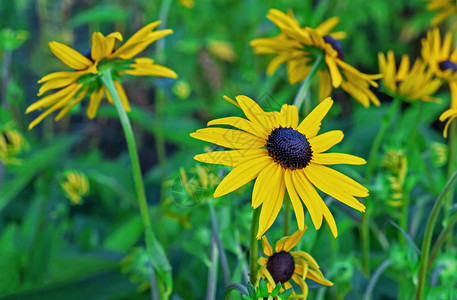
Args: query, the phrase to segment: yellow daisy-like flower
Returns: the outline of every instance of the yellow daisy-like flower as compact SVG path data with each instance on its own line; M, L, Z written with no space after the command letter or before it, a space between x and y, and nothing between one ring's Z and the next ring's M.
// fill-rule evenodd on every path
M153 42L172 33L171 29L153 31L161 22L157 21L147 25L141 29L116 50L114 50L115 40L122 41L122 35L118 32L112 33L106 36L99 32L95 32L92 37L92 47L86 55L81 54L68 46L58 42L50 42L49 46L54 55L75 71L54 72L43 77L37 82L42 84L37 96L41 96L52 90L58 90L42 98L28 107L25 113L44 108L49 108L29 124L29 130L37 124L52 112L61 109L54 120L59 121L68 111L82 100L86 95L90 95L90 100L87 110L87 116L92 120L95 116L99 105L105 94L109 102L112 103L112 98L97 75L100 68L108 67L112 69L114 79L114 84L126 111L130 111L129 101L119 80L120 75L128 74L135 76L159 76L173 78L177 78L177 74L169 68L156 64L149 58L133 58Z
M191 134L192 137L228 148L235 149L228 151L217 151L201 154L194 157L197 161L235 167L220 183L214 193L214 197L220 197L233 191L256 178L252 196L252 205L255 210L262 205L261 209L257 239L261 237L274 222L282 206L286 189L294 209L299 229L303 231L305 227L302 201L307 208L316 229L320 228L324 217L329 225L333 235L337 237L337 228L333 216L314 187L357 210L364 211L366 207L353 196L365 197L369 194L367 189L352 179L324 165L345 164L359 165L367 163L364 159L347 154L337 153L324 153L343 139L342 131L336 130L318 135L322 121L334 102L329 97L323 101L300 123L296 106L284 104L279 112L264 112L258 104L248 97L241 95L236 97L236 103L243 111L247 118L231 117L218 119L208 122L208 126L217 125L228 125L241 130L212 127L201 129Z
M434 73L440 78L448 82L451 93L451 101L450 108L443 113L440 117L439 120L443 122L447 119L447 121L443 133L444 137L447 137L447 130L452 120L457 117L457 47L451 52L452 44L452 33L450 32L446 33L444 40L441 42L441 36L438 28L428 31L426 38L422 39L422 57Z
M8 125L0 130L0 162L1 162L7 165L12 164L18 165L22 161L14 157L20 153L25 146L26 142L24 138L20 132Z
M417 59L410 70L410 61L408 55L403 55L398 70L397 70L393 51L388 51L387 57L382 53L378 54L380 72L383 76L383 81L384 85L393 96L397 95L409 101L423 100L424 101L440 101L437 98L431 97L441 85L441 80L434 77L434 72L430 69L426 69L426 64L419 59Z
M436 26L438 25L453 15L457 14L457 1L455 0L429 0L429 2L426 6L427 10L434 10L438 11L437 13L432 20L431 23L432 26Z
M327 20L315 28L306 27L302 28L296 19L276 9L270 9L266 16L281 29L281 33L276 37L255 39L250 43L256 54L278 54L268 65L267 74L272 75L282 63L286 62L289 82L293 84L304 80L308 75L316 58L316 51L322 53L325 62L318 71L319 83L319 100L323 100L331 94L333 88L341 87L364 106L368 107L372 103L376 105L380 104L379 100L370 89L370 85L374 87L378 86L374 80L380 78L380 74L370 75L362 73L344 61L343 47L339 40L345 37L345 32L339 32L329 33L338 23L340 18L334 17Z
M282 238L276 242L274 252L265 236L262 237L263 252L268 257L260 257L258 261L260 268L257 275L257 285L261 277L267 279L267 285L270 291L275 287L277 283L281 282L282 286L281 291L292 288L290 281L291 279L300 286L302 294L292 293L291 298L298 299L306 299L308 294L308 287L305 280L307 278L326 286L331 286L334 284L326 279L320 270L319 266L310 254L303 251L289 251L295 247L303 235L304 231L297 231L293 234Z
M67 196L73 204L82 204L82 198L88 194L89 190L89 182L87 178L83 173L76 171L69 171L64 174L64 178L61 182L61 186Z

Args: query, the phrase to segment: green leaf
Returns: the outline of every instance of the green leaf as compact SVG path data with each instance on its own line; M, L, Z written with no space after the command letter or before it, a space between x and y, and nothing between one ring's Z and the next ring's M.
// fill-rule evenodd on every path
M122 9L118 7L110 6L99 6L92 9L88 9L80 12L69 21L69 24L74 27L82 25L89 23L94 23L98 24L101 23L120 22L124 22L127 18L127 11Z
M151 247L148 252L148 256L153 266L157 272L157 274L164 286L159 286L167 298L170 296L173 289L172 273L172 269L164 250L163 247L157 239L152 231L153 230L146 230L146 237L147 241Z
M288 289L283 292L279 294L279 297L284 300L289 298L291 295L293 291L293 290L294 289L290 288Z
M105 249L118 251L125 252L138 242L142 235L143 231L143 227L142 220L140 216L134 216L123 223L108 236L104 242L103 246Z

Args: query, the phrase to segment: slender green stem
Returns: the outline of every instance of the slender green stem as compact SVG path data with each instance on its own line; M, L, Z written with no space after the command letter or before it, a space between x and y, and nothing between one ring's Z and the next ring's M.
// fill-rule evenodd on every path
M315 75L319 69L323 58L323 54L319 53L316 58L308 75L304 81L303 81L301 86L294 100L293 105L295 105L299 111L309 91L312 79ZM308 114L310 110L310 105L305 105L306 110L305 113Z
M392 263L390 259L387 259L375 270L372 277L371 277L363 297L363 300L371 300L373 291L379 278L382 274Z
M366 175L366 180L367 184L370 184L370 180L372 175L375 161L377 161L376 155L377 155L379 148L386 132L389 126L401 103L401 98L395 97L389 109L388 113L384 117L380 128L375 138L371 148L367 164Z
M404 193L403 197L402 198L402 203L401 214L399 222L399 226L406 232L408 232L408 212L410 201L409 193ZM406 239L405 237L401 231L399 231L399 241L404 245L406 245Z
M207 290L206 299L209 300L215 300L217 281L218 258L218 252L216 240L213 234L211 241L211 263L209 268L207 286Z
M258 265L257 261L258 257L258 241L256 237L259 226L259 220L261 208L261 206L254 210L252 220L251 226L250 249L250 280L252 284L255 284L256 280Z
M408 146L407 149L412 149L413 146L416 142L416 138L419 125L420 121L422 118L423 113L425 106L425 104L422 100L421 103L417 104L419 105L419 109L418 107L417 112L413 122L413 124L410 124L411 128L409 136Z
M448 141L449 145L448 160L448 165L447 174L449 179L454 170L455 158L456 153L455 144L456 140L455 139L457 132L457 122L453 121L450 125ZM449 219L449 215L451 212L451 206L453 202L453 188L446 199L444 210L445 208L445 220ZM446 237L446 245L448 249L451 249L453 245L453 235L451 234Z
M218 250L220 256L220 260L224 281L225 285L227 286L230 282L230 270L228 264L227 257L220 237L217 220L217 216L213 206L213 204L211 200L207 202L209 207L210 212L210 216L212 229L212 236L214 237Z
M452 174L452 175L448 181L435 202L429 217L427 224L423 242L422 244L419 275L418 284L416 294L416 300L422 300L424 292L427 269L429 258L430 249L433 232L439 211L445 200L447 195L452 191L453 187L457 180L457 171Z
M101 70L101 78L105 86L111 95L122 125L127 144L132 166L132 171L139 204L140 211L145 231L145 242L148 253L153 253L154 246L151 241L156 237L153 232L149 215L148 208L140 166L134 134L131 125L130 121L123 107L113 81L110 69ZM157 282L155 282L155 287L153 286L150 288L158 290L157 286Z
M242 285L237 283L233 283L226 287L223 298L224 300L228 300L231 292L235 290L239 291L242 295L248 296L249 294L247 288Z
M442 230L435 243L432 249L429 260L427 269L429 270L432 264L436 257L438 252L442 245L445 239L445 238L448 234L453 232L453 228L454 226L457 222L457 211L450 216L446 225Z
M386 132L391 122L401 103L401 99L397 97L393 101L389 109L388 113L384 117L380 128L376 136L371 148L367 164L366 179L366 184L370 184L371 177L379 148ZM362 269L366 276L368 276L370 272L370 229L369 231L370 223L370 205L369 207L370 198L368 197L366 198L367 208L366 212L362 215L361 234L360 233L362 248Z

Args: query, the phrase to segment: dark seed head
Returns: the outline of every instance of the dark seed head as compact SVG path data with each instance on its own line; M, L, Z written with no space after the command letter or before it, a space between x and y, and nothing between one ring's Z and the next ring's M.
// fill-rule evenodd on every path
M398 80L394 83L396 83L396 87L399 87L402 82L401 80Z
M325 42L331 45L333 49L337 51L338 55L337 57L341 60L345 59L344 58L344 50L342 45L339 40L336 39L329 35L325 35L323 38Z
M268 137L265 145L269 155L275 160L273 161L280 163L283 167L288 168L293 170L297 169L301 169L307 166L311 160L312 156L312 152L311 147L306 137L300 132L289 127L280 127L273 130Z
M275 253L268 259L267 265L267 269L273 278L276 284L280 282L284 283L290 280L294 272L295 268L295 264L293 258L289 252L283 251Z
M453 71L453 72L457 72L457 64L448 59L439 63L439 66L442 71L449 70L449 69Z

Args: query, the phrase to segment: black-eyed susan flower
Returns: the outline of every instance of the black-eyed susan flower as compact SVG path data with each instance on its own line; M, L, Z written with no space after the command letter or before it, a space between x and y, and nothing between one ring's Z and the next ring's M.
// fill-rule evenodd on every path
M426 38L422 38L422 57L436 76L448 82L451 93L451 101L450 108L441 115L439 119L443 122L447 120L443 133L444 137L447 137L447 130L450 124L457 116L457 47L452 51L452 32L447 32L442 42L439 29L435 28L435 29L428 31Z
M280 28L281 33L275 37L254 39L250 44L254 49L255 54L276 54L267 67L267 74L273 74L281 64L286 63L289 82L293 84L302 81L307 78L318 55L324 55L324 61L321 65L318 72L319 82L319 100L323 100L331 94L333 88L341 87L364 106L367 107L372 103L376 105L380 104L379 100L370 89L370 86L377 87L375 80L382 76L378 75L370 75L362 73L344 61L344 50L340 40L346 36L344 32L330 32L338 23L340 18L334 17L327 20L315 28L306 27L302 28L295 18L276 9L270 9L266 17Z
M318 135L322 121L334 102L329 98L325 99L300 124L296 105L283 105L280 112L264 112L258 104L247 96L236 96L236 103L243 111L247 118L230 117L213 120L207 123L210 127L198 130L191 134L192 137L232 149L228 151L217 151L196 155L195 159L202 162L229 166L234 168L220 183L212 196L218 197L228 194L256 178L252 196L252 205L254 209L261 207L257 239L259 239L273 223L277 216L283 203L286 189L294 209L299 229L305 230L303 202L306 206L316 229L320 228L324 217L329 225L333 235L337 237L337 229L333 216L314 187L357 210L364 211L366 207L353 196L365 197L369 194L367 189L352 179L326 166L336 164L353 164L358 165L366 163L364 159L347 154L337 153L324 153L329 149L341 141L344 135L341 131L335 130ZM214 125L228 125L237 129L211 127Z
M426 7L428 9L426 10L437 11L437 13L434 17L431 22L431 25L434 26L438 25L453 15L457 15L457 1L453 0L429 0L429 2Z
M389 94L394 97L398 96L408 101L414 101L418 100L429 101L438 101L439 99L432 97L432 96L441 85L441 80L435 77L432 70L426 68L426 64L421 59L416 59L412 67L410 69L410 60L408 55L403 55L398 70L396 67L395 57L393 51L388 51L387 57L382 53L378 54L380 72L383 76L383 80L384 86Z
M0 134L0 161L4 164L20 164L22 161L15 157L23 150L26 145L26 142L22 134L11 126L8 125L1 129Z
M87 178L83 173L76 171L66 171L60 183L63 190L65 194L70 200L74 204L81 204L83 197L87 195L89 191L89 182Z
M116 40L122 41L122 35L118 32L112 33L106 36L99 32L95 32L92 37L92 46L88 54L83 55L68 46L58 42L50 42L49 46L54 55L74 71L54 72L43 77L37 82L42 84L37 96L41 96L50 91L54 91L28 107L25 113L44 108L49 108L30 123L29 129L33 128L39 122L54 111L60 110L55 119L56 121L62 118L69 110L80 102L87 95L91 96L86 115L91 119L95 117L99 105L104 96L112 103L112 98L102 83L98 72L103 68L109 68L113 71L114 84L126 111L130 111L129 102L120 81L121 75L127 74L135 76L159 76L173 78L177 77L176 73L170 69L154 63L150 58L133 58L153 42L172 33L170 29L153 31L161 22L157 21L147 25L138 31L119 48L114 50Z
M262 239L263 254L267 257L261 257L257 260L260 266L257 276L257 281L264 277L267 281L268 288L271 290L280 282L285 289L292 288L291 280L298 284L301 289L301 293L292 293L291 298L296 299L306 299L308 294L308 287L305 280L307 278L326 286L331 286L334 284L326 279L320 270L319 266L310 254L303 251L291 251L297 244L305 231L297 231L293 234L282 238L276 242L274 252L265 235Z

